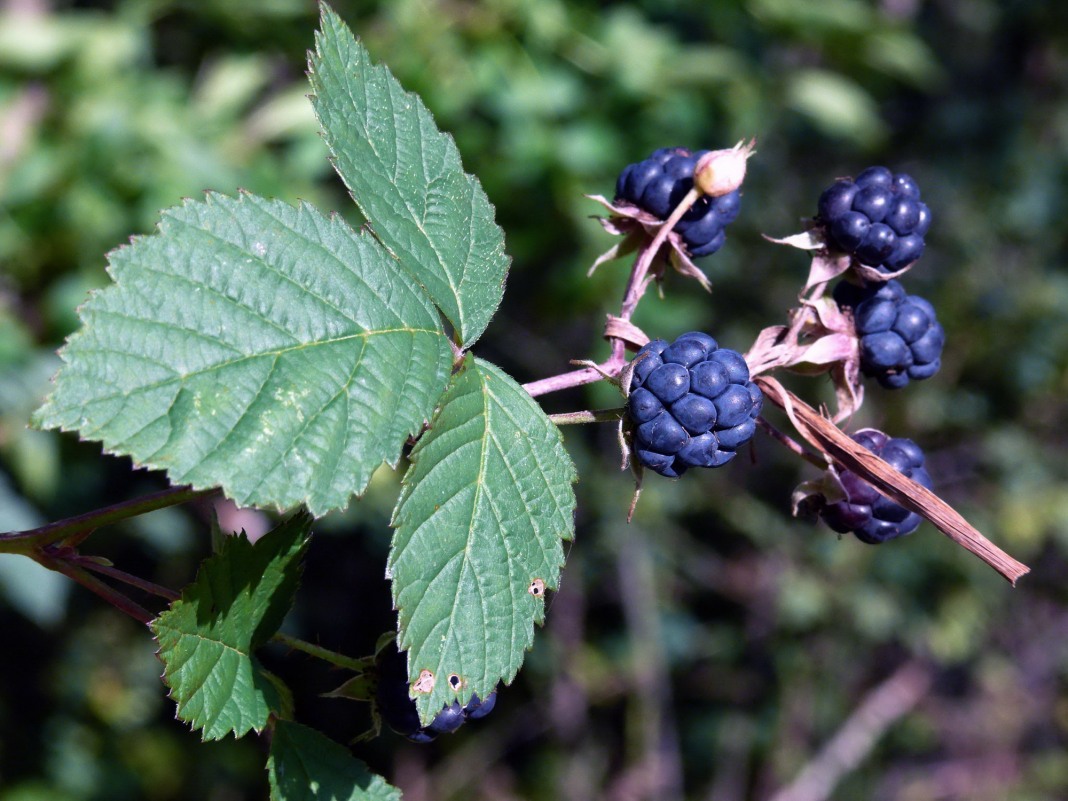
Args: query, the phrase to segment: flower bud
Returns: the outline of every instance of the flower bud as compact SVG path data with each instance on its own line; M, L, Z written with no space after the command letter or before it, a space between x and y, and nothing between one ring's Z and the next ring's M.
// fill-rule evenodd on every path
M694 174L694 186L703 193L713 197L725 195L738 189L744 180L746 172L746 162L755 152L755 138L748 143L740 142L732 148L713 151L706 154L697 162Z

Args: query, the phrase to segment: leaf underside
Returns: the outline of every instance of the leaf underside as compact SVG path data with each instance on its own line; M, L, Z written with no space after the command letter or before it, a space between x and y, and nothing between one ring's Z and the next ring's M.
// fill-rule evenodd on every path
M562 540L573 537L575 469L562 445L560 433L533 399L514 380L489 363L468 356L464 369L455 375L429 430L416 445L394 516L395 531L388 566L399 617L401 647L409 650L409 678L414 681L425 668L435 676L432 692L415 696L424 726L445 705L459 698L464 703L473 692L485 697L500 681L511 682L533 640L533 625L544 618L544 594L530 589L538 578L545 588L556 589L564 557Z
M262 731L270 714L282 712L287 704L284 687L260 667L252 652L275 633L292 603L300 577L300 563L307 544L312 518L303 510L252 544L243 534L227 537L220 552L205 561L196 579L173 605L151 623L165 669L164 678L178 707L178 718L203 731L203 739L216 740L232 732L237 738L251 730Z
M482 334L500 302L509 264L501 228L495 223L494 210L477 179L465 173L453 138L438 129L431 114L417 95L405 91L386 67L372 64L369 55L340 18L324 4L321 29L316 35L316 50L310 55L309 72L314 94L312 101L336 168L377 236L426 290L458 332L465 349Z
M452 355L436 309L371 235L355 233L341 218L327 218L314 209L246 195L236 199L211 193L204 202L192 201L164 212L158 231L110 254L110 272L116 283L93 295L80 312L84 325L60 351L65 363L57 377L54 392L34 418L38 426L79 431L83 438L101 441L108 452L131 456L139 465L166 470L172 483L221 488L239 504L288 508L304 502L316 515L346 506L353 494L363 492L374 470L384 461L395 466L406 438L420 431L448 379Z

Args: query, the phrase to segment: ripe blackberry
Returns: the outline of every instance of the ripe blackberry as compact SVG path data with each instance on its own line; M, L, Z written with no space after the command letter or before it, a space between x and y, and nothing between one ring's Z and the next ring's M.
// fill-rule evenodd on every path
M818 218L825 228L828 245L831 249L849 254L862 263L886 272L897 271L917 260L924 251L924 237L930 225L930 210L920 199L919 189L911 177L902 173L895 174L885 167L871 167L860 173L855 180L839 180L821 194L818 204Z
M691 467L716 467L727 463L753 435L763 399L760 389L749 380L749 370L743 357L735 351L719 347L714 338L701 332L689 332L670 344L660 339L651 341L638 352L627 403L627 414L635 425L634 450L639 463L667 477L678 477Z
M887 498L850 470L842 470L838 476L848 499L823 506L819 514L831 528L840 533L852 533L864 543L876 544L912 533L922 521L922 516L908 510ZM930 477L924 466L924 453L912 440L904 438L891 438L877 429L863 429L851 437L900 472L928 489L933 488Z
M409 695L406 659L393 642L377 656L376 667L378 678L375 695L377 709L389 727L414 742L425 743L434 740L438 734L455 732L466 721L484 717L495 707L496 691L482 700L474 694L466 706L462 705L457 701L444 707L427 727L421 727L415 702Z
M703 150L692 152L684 148L663 148L653 152L646 160L626 166L617 178L616 199L627 201L664 221L693 186L693 175L697 161L709 151ZM710 255L720 249L725 241L725 227L737 217L740 203L740 193L736 190L715 198L706 195L699 198L675 225L675 229L681 236L688 252L694 257Z
M862 372L888 388L906 387L910 379L919 380L931 377L938 371L945 336L931 303L918 296L908 296L899 282L891 280L884 283L859 287L846 281L838 282L832 294L839 305L852 308L857 334L860 338Z

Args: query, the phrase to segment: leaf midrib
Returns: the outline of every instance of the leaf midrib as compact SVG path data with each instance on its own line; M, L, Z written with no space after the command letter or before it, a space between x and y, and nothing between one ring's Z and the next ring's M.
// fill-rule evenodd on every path
M100 395L93 398L94 402L105 402L119 398L124 398L133 393L150 391L168 386L176 382L183 383L188 380L218 370L227 370L248 361L269 357L277 359L287 354L307 348L333 345L354 340L393 334L432 334L438 336L444 336L439 330L405 327L358 332L328 339L322 339L273 350L266 350L258 353L244 355L233 360L220 362L189 372L107 395ZM133 355L115 349L87 347L79 345L79 354L93 353L112 354L127 357ZM133 319L167 328L172 326L122 315L117 313L111 313L123 319ZM187 330L176 327L180 331Z

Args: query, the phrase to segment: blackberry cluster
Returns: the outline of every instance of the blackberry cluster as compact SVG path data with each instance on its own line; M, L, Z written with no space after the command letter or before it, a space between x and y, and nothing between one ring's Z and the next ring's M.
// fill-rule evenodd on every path
M431 742L440 734L455 732L465 721L479 719L489 714L495 706L496 692L491 693L484 701L474 694L466 706L456 701L445 707L427 727L421 727L415 702L409 695L406 660L393 643L379 655L377 662L378 681L376 688L376 699L377 709L390 728L414 742L421 743Z
M885 497L857 475L849 471L842 471L839 477L847 496L846 500L824 506L820 513L825 522L838 533L852 533L864 543L876 544L912 533L920 524L922 517ZM933 488L930 477L924 466L924 453L912 440L905 438L891 438L877 429L863 429L852 436L854 440L884 460L901 473L928 489Z
M636 426L635 451L639 463L667 477L679 477L690 467L718 467L731 460L739 447L751 439L764 400L760 389L749 380L749 370L744 358L735 351L719 347L715 339L701 332L690 332L681 336L671 344L659 339L649 342L637 354L627 404L627 413Z
M901 284L894 279L882 284L870 284L862 288L843 280L836 285L833 295L838 305L852 308L857 333L860 338L862 372L888 388L902 388L911 380L928 379L938 371L945 338L943 327L938 323L933 306L922 297L907 295Z
M920 258L924 249L924 237L931 223L930 210L920 199L919 188L911 177L902 173L893 174L888 168L875 166L866 169L853 180L839 180L823 192L818 203L818 218L825 226L828 243L832 249L850 254L863 264L888 272L899 270Z
M693 186L694 169L698 160L709 151L703 150L692 153L684 148L663 148L655 151L645 160L626 166L617 179L616 198L625 200L662 220L666 219ZM740 205L740 193L736 190L720 197L701 196L675 226L690 254L695 257L711 255L720 249L725 241L725 227L737 217Z

